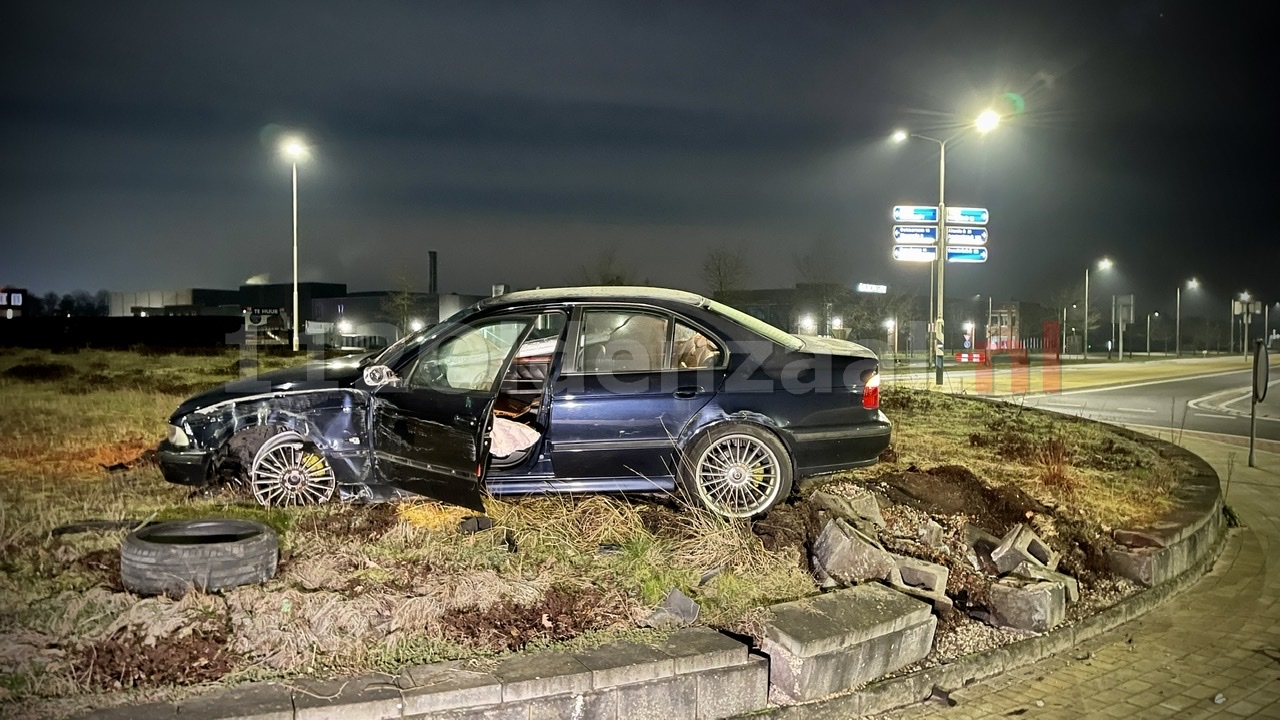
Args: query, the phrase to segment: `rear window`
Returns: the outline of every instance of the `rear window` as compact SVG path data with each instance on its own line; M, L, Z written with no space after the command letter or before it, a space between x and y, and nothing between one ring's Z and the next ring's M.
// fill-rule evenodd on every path
M707 306L709 310L734 322L791 350L800 350L803 346L803 342L794 336L744 312L715 301L709 301Z

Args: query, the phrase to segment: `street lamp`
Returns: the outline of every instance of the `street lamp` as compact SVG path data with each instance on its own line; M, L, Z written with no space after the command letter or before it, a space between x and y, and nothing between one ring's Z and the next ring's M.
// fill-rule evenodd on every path
M1088 337L1089 287L1090 268L1086 266L1084 288L1084 306L1083 313L1084 317L1083 328L1083 359L1087 361L1088 357ZM1097 264L1098 269L1103 271L1108 270L1113 266L1113 262L1109 258L1103 257Z
M1146 352L1148 359L1151 355L1151 320L1153 316L1157 318L1159 317L1159 311L1155 311L1147 315L1146 342L1147 347ZM1166 348L1165 352L1167 352L1167 344Z
M1182 287L1178 286L1176 294L1175 331L1175 356L1180 358L1180 341L1181 337L1180 326L1180 300ZM1186 287L1190 290L1195 290L1199 288L1199 283L1196 278L1192 278L1186 282Z
M886 319L883 324L887 331L889 344L892 345L895 362L898 349L897 346L897 333L895 332L896 324L895 319Z
M922 135L899 129L892 134L892 139L899 143L904 142L909 138L915 138L936 143L939 147L938 249L936 259L936 305L934 309L934 326L935 384L941 386L943 382L944 311L945 307L944 296L947 247L945 195L945 161L947 144L962 135L968 127L964 127L950 137L942 139ZM996 111L989 109L982 112L972 124L980 134L986 134L997 127L1001 117Z
M299 306L298 277L297 170L298 163L306 159L309 155L309 149L301 137L294 135L283 138L280 144L280 154L291 163L292 170L293 242L292 275L292 349L295 353L299 350Z

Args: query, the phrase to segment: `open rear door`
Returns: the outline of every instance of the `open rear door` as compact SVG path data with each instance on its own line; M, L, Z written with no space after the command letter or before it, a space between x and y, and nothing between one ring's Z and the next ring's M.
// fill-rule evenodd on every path
M422 351L399 381L375 391L372 411L374 470L380 481L403 490L483 512L481 485L489 455L489 436L499 381L532 324L531 316L502 316L476 320L463 326Z

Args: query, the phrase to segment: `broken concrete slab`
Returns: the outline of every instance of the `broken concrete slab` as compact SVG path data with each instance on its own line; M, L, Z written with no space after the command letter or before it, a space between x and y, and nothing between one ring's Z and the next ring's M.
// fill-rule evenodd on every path
M1051 570L1056 570L1060 556L1029 527L1019 523L1008 532L997 547L991 551L991 557L1000 573L1008 573L1024 561L1037 562Z
M857 530L844 520L837 518L828 521L814 544L813 553L814 564L827 576L840 582L847 584L876 579L898 581L897 565L892 554L888 552L874 539Z
M1062 623L1065 618L1066 591L1061 583L1038 580L1032 581L1006 577L990 585L988 607L989 622L998 626L1041 632L1045 632Z
M852 522L857 519L869 521L877 527L885 527L886 523L881 513L879 504L876 499L869 491L864 490L858 491L854 490L849 495L838 495L821 491L815 492L811 499L834 516Z
M1009 575L1030 579L1042 580L1061 583L1064 587L1068 602L1077 602L1080 596L1079 583L1074 577L1049 569L1037 563L1023 561Z
M917 534L917 540L921 543L931 548L938 548L942 546L943 542L943 527L931 518L919 527Z
M929 605L879 584L871 583L771 607L774 617L766 626L761 648L770 658L770 681L779 697L796 701L807 701L872 680L926 656L931 649L937 621Z
M692 599L676 588L672 588L668 593L662 604L649 616L641 622L642 626L653 628L681 627L690 625L697 621L700 611L700 606Z
M404 716L424 715L454 709L499 704L502 700L502 682L490 673L466 669L461 661L446 661L427 665L410 666L402 672L397 682L404 695Z
M935 594L944 593L949 579L949 570L945 566L920 559L906 556L894 555L895 560L903 585L923 589Z
M891 585L892 589L931 604L935 615L942 619L948 619L955 611L954 601L943 592L933 592L920 588L903 585Z

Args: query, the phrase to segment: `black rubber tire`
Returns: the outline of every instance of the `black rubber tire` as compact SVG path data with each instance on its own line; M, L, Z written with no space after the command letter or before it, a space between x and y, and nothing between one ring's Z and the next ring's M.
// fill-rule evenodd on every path
M793 461L787 448L780 438L768 429L749 423L729 423L714 427L698 436L683 449L679 462L678 483L686 499L712 513L728 517L714 507L704 498L695 475L697 471L696 464L708 448L720 440L733 435L746 435L765 445L777 460L779 477L777 494L766 506L751 513L749 517L759 517L789 498L793 488L794 476Z
M267 581L276 574L280 541L274 530L263 523L247 520L214 518L183 521L160 522L140 529L126 536L121 547L121 572L123 584L128 590L141 595L167 595L178 598L193 588L208 592Z

